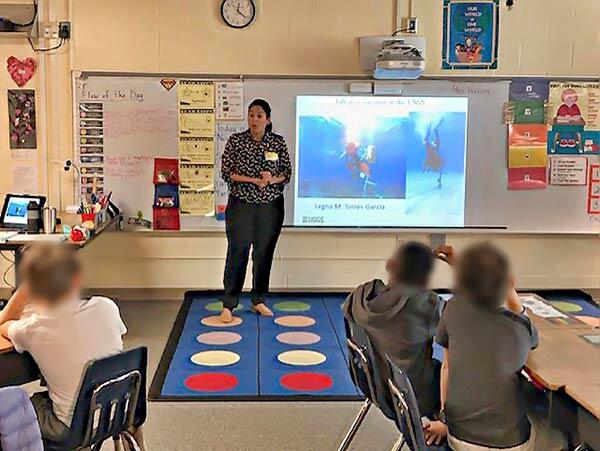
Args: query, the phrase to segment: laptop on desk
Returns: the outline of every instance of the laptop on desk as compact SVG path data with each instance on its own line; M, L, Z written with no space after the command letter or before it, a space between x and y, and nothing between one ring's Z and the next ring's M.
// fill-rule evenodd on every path
M0 217L0 231L24 231L27 227L27 207L30 201L34 201L39 205L40 209L44 207L46 200L45 196L40 196L24 194L7 194L5 198Z

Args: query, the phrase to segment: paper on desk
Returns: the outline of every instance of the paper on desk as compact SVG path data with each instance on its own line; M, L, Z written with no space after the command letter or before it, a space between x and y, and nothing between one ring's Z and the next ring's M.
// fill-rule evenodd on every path
M521 296L520 299L524 307L528 309L537 316L544 318L555 318L559 317L564 318L568 318L568 316L562 313L550 305L539 299L533 296Z
M63 234L33 234L29 235L25 234L19 234L8 238L8 242L15 243L43 242L61 242L66 240L67 236Z
M4 243L11 237L15 235L17 235L18 232L14 231L0 231L0 243Z

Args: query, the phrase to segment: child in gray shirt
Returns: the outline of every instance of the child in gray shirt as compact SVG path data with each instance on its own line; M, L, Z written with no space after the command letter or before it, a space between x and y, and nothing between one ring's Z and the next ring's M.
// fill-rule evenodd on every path
M450 301L443 312L436 337L436 342L445 348L445 361L442 369L441 394L443 409L440 418L447 423L449 443L453 450L467 451L505 449L519 451L533 450L533 437L521 388L520 372L525 365L530 350L536 348L538 341L537 330L526 315L515 290L507 257L497 248L489 243L480 243L470 247L461 254L456 265L456 287L455 298ZM440 423L435 422L426 433L431 437ZM452 249L445 248L448 258L452 264Z

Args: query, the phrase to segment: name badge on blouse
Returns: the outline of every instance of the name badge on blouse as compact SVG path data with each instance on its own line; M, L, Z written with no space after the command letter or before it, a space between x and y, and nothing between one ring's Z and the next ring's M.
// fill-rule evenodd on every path
M266 151L265 154L265 159L268 161L278 161L279 158L278 153L269 151Z

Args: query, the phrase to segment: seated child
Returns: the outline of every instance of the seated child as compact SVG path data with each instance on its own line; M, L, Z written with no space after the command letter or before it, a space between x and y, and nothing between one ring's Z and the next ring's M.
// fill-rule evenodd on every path
M439 307L440 299L428 287L434 264L434 256L430 248L421 243L411 242L398 248L387 263L388 281L387 285L379 279L372 280L358 287L347 299L344 305L344 314L351 321L365 329L372 342L379 366L385 374L383 383L386 388L389 371L385 358L386 354L401 369L408 375L415 392L421 414L430 416L437 412L439 404L437 385L436 365L432 357L433 338L439 319Z
M123 350L122 336L126 331L117 306L112 300L101 297L93 297L88 300L81 300L82 270L74 251L67 245L38 244L25 251L20 271L22 283L0 315L0 334L10 340L18 352L29 352L36 362L47 385L48 391L34 394L31 399L36 412L43 438L60 442L71 423L84 369L89 361L113 355ZM21 319L26 303L30 303L35 313Z
M526 315L515 290L508 259L498 248L488 243L480 243L470 247L463 252L456 263L455 280L455 298L449 301L442 315L435 341L445 348L445 360L442 368L441 385L442 421L447 420L448 443L454 451L503 450L519 451L534 450L534 433L528 420L525 399L521 391L520 373L526 362L530 350L538 346L537 330ZM429 444L445 434L445 426L437 420L424 427ZM453 252L449 246L442 250L449 263L453 265Z

